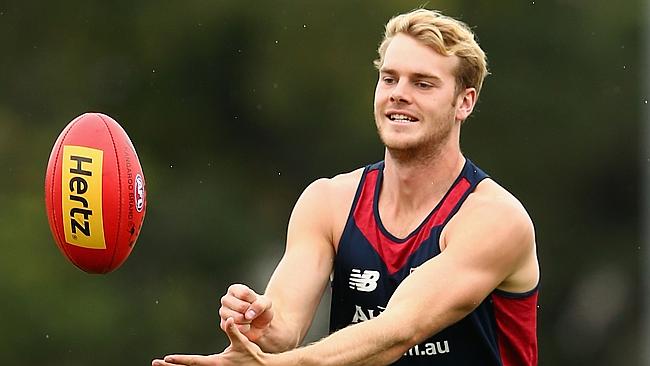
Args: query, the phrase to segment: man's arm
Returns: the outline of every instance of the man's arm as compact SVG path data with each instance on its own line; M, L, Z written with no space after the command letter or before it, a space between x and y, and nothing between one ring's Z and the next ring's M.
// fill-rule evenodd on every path
M279 352L297 347L308 331L330 275L335 254L330 221L331 206L330 193L332 182L328 179L320 179L308 186L298 200L291 215L288 227L286 250L268 284L264 295L258 295L243 285L233 285L222 299L221 318L221 326L224 331L226 318L232 317L243 333L267 352Z
M384 365L399 359L408 349L463 318L474 309L497 287L526 264L534 250L534 232L532 224L523 209L512 202L499 200L464 213L462 230L455 230L444 251L421 266L405 279L392 296L384 312L374 319L347 327L317 343L277 357L280 365L284 362L306 365Z
M335 253L330 222L330 199L331 179L320 179L311 184L301 196L290 218L287 235L287 244L285 254L273 274L265 292L266 296L270 297L276 307L276 321L271 323L269 330L262 340L278 337L283 340L282 344L276 344L276 350L295 348L301 343L309 328L328 282L332 270Z
M233 327L225 327L232 344L223 354L208 356L168 356L166 360L174 363L156 363L156 365L170 365L179 364L227 366L232 365L298 365L339 366L386 365L397 360L411 347L463 318L476 307L498 286L523 268L527 269L534 252L534 230L528 216L522 208L509 200L499 200L486 204L480 204L463 213L462 230L455 230L449 237L445 250L439 255L429 260L406 278L392 296L385 311L373 319L344 328L314 344L279 354L262 353ZM536 283L537 270L527 275L531 289Z

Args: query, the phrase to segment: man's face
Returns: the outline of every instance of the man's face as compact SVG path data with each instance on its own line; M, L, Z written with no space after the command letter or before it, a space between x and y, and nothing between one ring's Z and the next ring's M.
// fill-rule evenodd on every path
M409 36L404 34L397 34L386 49L375 92L374 113L379 136L389 150L419 154L437 151L447 138L459 119L457 113L457 98L455 92L455 81L454 72L459 59L455 56L443 56Z

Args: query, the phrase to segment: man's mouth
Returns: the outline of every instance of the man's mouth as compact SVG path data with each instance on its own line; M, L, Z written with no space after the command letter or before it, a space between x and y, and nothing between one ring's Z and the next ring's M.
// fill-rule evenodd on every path
M392 121L405 123L418 121L418 119L404 114L395 113L391 113L386 116Z

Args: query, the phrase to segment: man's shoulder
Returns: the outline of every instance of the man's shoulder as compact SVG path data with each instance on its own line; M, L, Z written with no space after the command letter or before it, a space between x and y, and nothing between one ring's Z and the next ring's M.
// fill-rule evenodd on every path
M294 214L299 218L304 216L309 218L310 221L318 224L327 235L332 244L336 247L345 225L347 215L351 208L356 191L364 169L360 168L353 171L342 173L330 178L319 178L312 182L304 191L298 201L294 210Z
M525 241L530 244L534 243L534 228L533 223L528 213L522 204L513 194L491 179L484 179L469 196L449 223L445 229L445 238L460 236L474 232L481 236L488 232L491 237L525 237Z
M493 215L503 215L508 217L531 220L523 204L509 191L492 179L488 178L479 183L474 192L468 198L465 204L467 211L474 212L480 215L486 214Z
M339 174L333 177L321 178L315 180L306 187L299 199L297 205L309 207L310 211L317 210L325 217L329 217L336 222L340 221L337 217L348 212L353 200L360 180L363 172L364 168L360 168L349 172Z
M338 174L332 177L319 178L314 181L305 189L305 193L307 193L329 198L329 199L354 195L364 169L365 168L359 168L352 171Z
M330 183L336 188L341 189L356 189L363 173L364 168L362 167L348 172L341 173L329 179Z

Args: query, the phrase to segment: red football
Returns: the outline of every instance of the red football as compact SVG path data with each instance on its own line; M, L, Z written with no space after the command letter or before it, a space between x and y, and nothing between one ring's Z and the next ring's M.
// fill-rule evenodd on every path
M135 148L126 133L116 121L102 113L86 113L72 120L58 137L50 155L45 178L45 201L49 225L57 245L61 251L71 262L84 271L91 273L107 273L119 267L129 255L140 232L146 209L145 178Z

